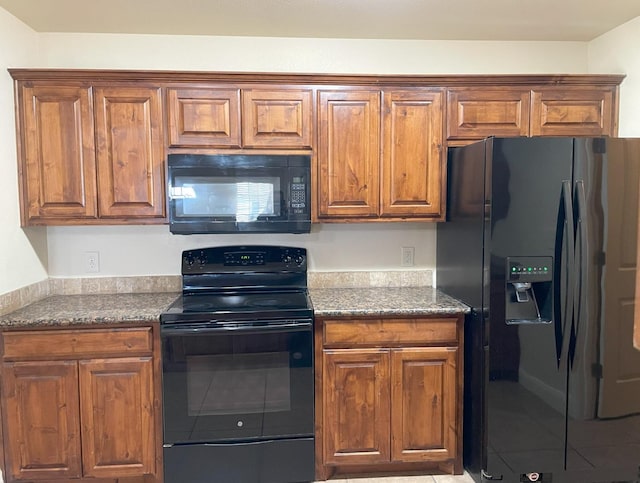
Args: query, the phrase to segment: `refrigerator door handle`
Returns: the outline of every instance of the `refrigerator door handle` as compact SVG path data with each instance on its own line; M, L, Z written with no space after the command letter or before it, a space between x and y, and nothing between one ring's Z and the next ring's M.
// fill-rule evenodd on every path
M576 251L575 255L577 275L575 282L574 314L571 335L572 344L570 346L569 361L572 367L575 356L575 344L581 323L581 319L585 317L586 307L586 296L588 285L588 244L588 219L586 211L586 196L584 184L584 180L577 180L575 183L575 199L577 207L576 232Z
M574 307L574 273L575 253L574 220L572 188L571 181L563 181L562 186L557 229L556 234L556 252L554 274L554 285L555 299L560 302L555 306L554 327L557 363L559 368L566 343Z

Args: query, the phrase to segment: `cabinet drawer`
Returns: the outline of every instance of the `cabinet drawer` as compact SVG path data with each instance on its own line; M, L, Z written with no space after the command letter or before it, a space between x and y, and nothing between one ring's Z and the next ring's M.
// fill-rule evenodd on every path
M64 358L96 358L108 356L129 355L149 355L152 351L152 327L140 327L138 328L106 329L78 329L72 330L60 329L29 331L7 331L2 334L3 360L30 360Z
M350 348L360 346L378 346L431 345L454 344L458 342L456 318L441 318L413 319L404 318L400 319L328 320L323 321L323 343L326 348Z

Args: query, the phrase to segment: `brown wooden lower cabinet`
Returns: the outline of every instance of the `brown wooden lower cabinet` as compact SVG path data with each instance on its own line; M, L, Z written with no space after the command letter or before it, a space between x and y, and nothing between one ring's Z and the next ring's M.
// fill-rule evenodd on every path
M418 471L426 473L462 473L462 317L451 316L443 318L398 318L316 319L316 477L322 481L336 474Z
M157 349L157 335L150 326L105 329L64 329L8 331L3 333L2 396L5 472L5 482L43 481L60 482L90 481L96 483L156 483L162 481L160 440L159 363L153 352ZM104 340L97 357L92 357L91 348L97 338ZM35 351L33 346L45 338L52 350Z

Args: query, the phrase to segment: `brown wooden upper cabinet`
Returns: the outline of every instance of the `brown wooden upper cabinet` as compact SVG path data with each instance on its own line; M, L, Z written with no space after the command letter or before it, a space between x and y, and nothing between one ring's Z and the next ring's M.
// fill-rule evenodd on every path
M156 87L127 87L114 86L95 88L95 105L98 182L98 214L100 218L163 218L165 214L164 166L164 144L162 124L162 106L160 89Z
M210 88L167 88L168 137L170 147L223 147L236 148L240 147L240 90L236 88L226 88L223 86Z
M285 152L310 153L313 158L313 220L317 222L443 221L445 213L445 147L466 144L488 136L617 136L618 94L623 75L534 75L406 76L232 73L203 72L9 69L15 83L22 225L166 223L165 162L167 153L186 152L218 153Z
M313 128L312 109L313 90L309 89L277 88L243 88L219 86L208 88L167 88L169 147L174 148L199 147L208 148L252 148L311 149Z
M84 83L43 82L21 82L17 86L20 151L19 169L22 206L22 224L135 223L163 222L165 217L162 111L160 88L149 86L93 88Z
M448 139L469 139L482 138L493 135L506 137L519 136L528 136L529 129L530 90L520 88L484 89L450 88L447 93L448 118L447 133Z
M442 214L442 193L443 91L439 89L382 89L345 88L319 91L318 123L319 135L317 154L317 213L320 221L350 220L357 221L412 218L417 219L438 219Z
M449 145L464 144L461 140L470 140L479 139L489 136L511 137L518 136L614 136L617 132L617 85L604 85L591 87L579 86L562 87L556 86L532 86L491 88L477 87L473 88L459 87L447 89L447 138L452 141Z
M616 92L615 88L556 88L540 87L532 90L531 96L531 136L615 136L617 132Z

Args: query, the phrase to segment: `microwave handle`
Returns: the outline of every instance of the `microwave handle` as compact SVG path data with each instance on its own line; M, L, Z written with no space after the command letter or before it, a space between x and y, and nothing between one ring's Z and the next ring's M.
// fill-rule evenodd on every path
M248 324L245 322L221 322L205 323L180 323L173 327L161 326L161 336L196 336L209 334L234 333L250 334L253 333L295 332L311 330L313 323L310 319L303 321L286 321L270 324L259 325L257 326Z

